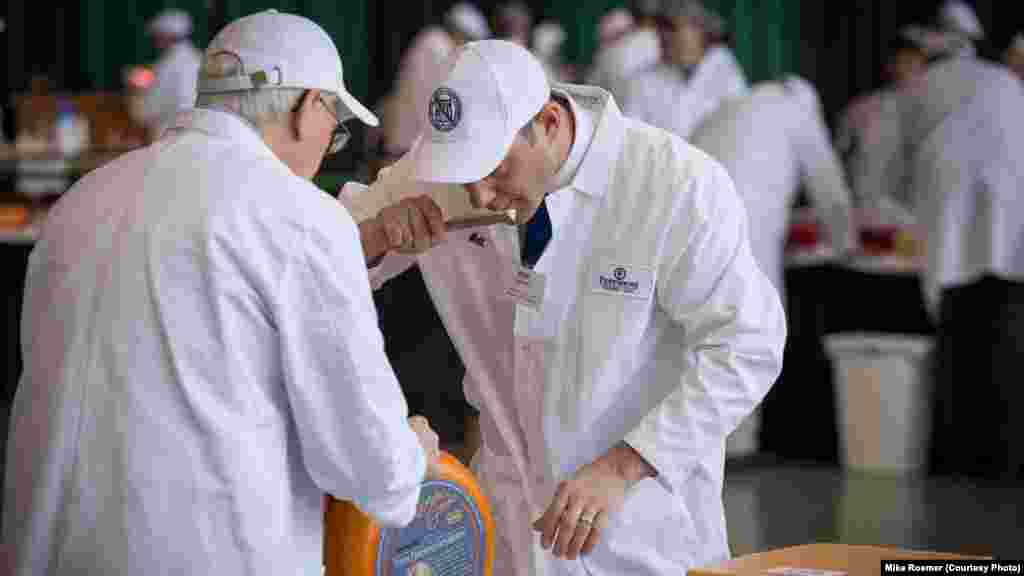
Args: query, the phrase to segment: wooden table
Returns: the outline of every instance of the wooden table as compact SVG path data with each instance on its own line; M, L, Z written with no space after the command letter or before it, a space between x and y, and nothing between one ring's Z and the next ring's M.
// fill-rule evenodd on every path
M808 569L843 572L850 576L860 576L879 575L882 560L989 560L989 557L974 556L870 546L856 546L837 544L811 544L753 554L736 558L714 566L691 569L686 576L760 576L767 570L778 568Z

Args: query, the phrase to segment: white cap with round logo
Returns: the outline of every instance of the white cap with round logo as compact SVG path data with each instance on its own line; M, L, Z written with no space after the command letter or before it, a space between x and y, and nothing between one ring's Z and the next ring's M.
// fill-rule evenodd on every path
M342 62L335 44L323 28L307 18L274 10L269 10L240 18L230 23L218 33L210 43L206 51L207 57L223 52L237 57L243 68L243 75L226 78L208 78L199 76L198 94L212 94L261 89L288 88L315 89L335 94L339 99L336 113L341 121L356 118L369 125L375 126L379 123L375 115L353 97L345 88Z
M550 96L550 86L543 68L539 61L525 49L514 43L502 40L488 40L466 44L456 53L453 66L447 78L433 93L429 104L427 129L411 152L415 165L414 176L421 181L462 184L479 181L496 169L507 153L517 134L542 108Z

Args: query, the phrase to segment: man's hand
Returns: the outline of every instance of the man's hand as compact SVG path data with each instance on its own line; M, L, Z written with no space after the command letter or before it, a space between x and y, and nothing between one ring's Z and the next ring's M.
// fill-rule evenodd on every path
M397 203L385 208L374 218L364 221L359 225L361 238L365 254L368 262L373 262L392 250L407 254L416 254L424 252L446 240L446 228L440 207L428 196L424 196L405 198Z
M571 480L562 482L558 488L551 504L543 516L533 523L534 530L542 533L541 544L545 550L550 549L556 557L575 560L579 554L588 555L596 545L607 526L610 517L619 512L629 489L643 478L657 474L637 452L622 442L595 461L579 469Z
M438 471L437 467L440 453L439 444L439 438L437 434L430 426L427 419L422 416L413 416L408 419L408 424L417 436L427 458L427 469L426 474L427 478L434 478L438 477Z

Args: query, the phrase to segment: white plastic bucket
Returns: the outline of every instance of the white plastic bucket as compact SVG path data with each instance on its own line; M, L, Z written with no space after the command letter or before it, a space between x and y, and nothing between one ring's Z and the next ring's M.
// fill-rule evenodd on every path
M838 334L826 337L825 345L832 360L837 402L839 439L842 445L841 458L845 468L863 472L889 474L910 474L922 470L926 464L928 439L930 426L929 402L931 393L930 379L926 376L926 359L932 343L927 337L898 334Z

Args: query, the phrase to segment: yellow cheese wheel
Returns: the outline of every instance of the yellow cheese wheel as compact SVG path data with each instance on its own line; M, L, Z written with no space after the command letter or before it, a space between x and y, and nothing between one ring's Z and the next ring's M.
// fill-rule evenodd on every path
M494 559L494 523L490 505L484 497L473 474L451 455L442 452L439 463L439 477L426 480L423 484L415 518L408 527L396 529L379 527L366 515L349 502L327 497L324 537L324 560L327 576L441 576L446 573L491 576Z

